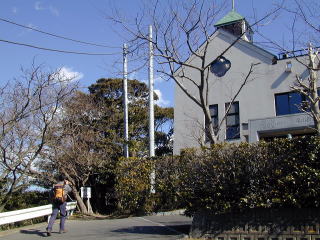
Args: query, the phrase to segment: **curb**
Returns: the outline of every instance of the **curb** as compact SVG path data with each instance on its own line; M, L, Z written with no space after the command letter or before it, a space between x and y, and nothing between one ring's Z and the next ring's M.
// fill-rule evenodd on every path
M156 216L163 216L178 215L184 215L185 211L185 209L178 209L180 210L176 210L165 212L158 212L152 213L149 215Z

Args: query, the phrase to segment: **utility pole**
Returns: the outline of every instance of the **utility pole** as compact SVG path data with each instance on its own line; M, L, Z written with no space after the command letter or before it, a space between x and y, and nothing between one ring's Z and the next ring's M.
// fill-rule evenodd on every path
M155 156L154 141L154 94L153 63L153 53L152 32L152 25L150 25L149 28L149 154L150 158ZM155 170L153 169L150 176L151 187L150 191L152 192L150 193L155 193Z
M155 156L154 145L154 93L153 64L153 53L152 34L152 27L150 24L149 29L149 154L150 158Z
M127 71L128 73L127 66L127 57L128 51L127 44L124 44L123 47L123 97L124 115L124 141L125 139L124 148L124 155L127 159L129 157L128 142L129 139L128 134L128 111L127 84L128 76Z

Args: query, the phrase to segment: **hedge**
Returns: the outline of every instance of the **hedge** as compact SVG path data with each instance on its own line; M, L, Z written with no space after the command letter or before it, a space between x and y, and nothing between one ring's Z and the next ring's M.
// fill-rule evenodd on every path
M187 213L192 216L196 211L207 209L214 213L224 213L234 211L239 211L250 208L284 208L293 207L297 208L308 207L319 207L320 193L320 137L300 137L292 139L276 139L271 142L260 142L253 144L244 143L238 144L218 144L214 145L210 148L204 148L200 151L194 150L188 150L180 157L185 167L181 181L184 198L187 203Z
M216 144L208 148L196 149L187 149L179 156L160 158L132 158L119 160L116 173L116 196L118 200L120 210L129 213L164 211L180 208L185 208L188 215L193 215L200 210L208 210L214 213L225 213L233 211L240 211L250 208L282 208L293 207L297 208L314 207L320 207L320 138L307 136L290 139L278 139L268 142L261 141L254 144L243 143L233 144L226 143ZM150 175L153 168L156 175L155 195L150 193Z
M116 191L116 197L118 200L118 210L123 213L131 214L165 211L171 210L184 207L183 202L180 196L180 192L179 188L180 184L179 162L179 158L173 157L149 158L132 158L121 158L118 163L116 170L116 183L115 187ZM150 176L152 171L154 171L156 176L155 193L151 193L151 185Z

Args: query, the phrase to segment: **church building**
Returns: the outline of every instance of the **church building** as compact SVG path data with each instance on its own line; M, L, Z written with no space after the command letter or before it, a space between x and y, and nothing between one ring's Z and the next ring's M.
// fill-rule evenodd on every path
M208 62L213 61L219 56L224 49L231 47L223 56L224 60L228 65L228 70L224 72L214 71L213 65L208 73L208 101L213 124L222 123L219 133L219 141L236 142L244 141L252 143L264 139L271 139L275 137L283 137L315 133L313 118L301 109L301 105L305 99L302 95L292 89L298 75L303 81L309 77L309 71L302 62L308 64L307 50L298 52L275 55L254 44L253 39L253 32L245 18L232 9L228 14L215 24L216 30L210 38L208 50ZM179 154L182 149L190 147L199 147L201 143L206 143L205 128L205 120L203 110L196 104L176 84L175 91L174 120L174 154ZM197 81L198 76L194 71L185 69L184 76ZM192 84L186 84L187 89L197 97L197 91ZM230 110L226 115L226 108L240 88L241 90L232 103ZM254 67L244 87L241 87L253 63ZM198 64L196 58L189 56L188 64ZM181 69L177 69L177 76Z

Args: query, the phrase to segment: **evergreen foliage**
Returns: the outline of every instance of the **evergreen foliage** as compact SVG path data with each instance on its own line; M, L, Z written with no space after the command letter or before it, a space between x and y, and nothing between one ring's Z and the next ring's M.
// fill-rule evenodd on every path
M234 211L239 211L250 208L286 208L290 207L299 208L316 208L320 207L320 157L319 153L320 149L320 138L316 137L300 137L292 139L276 139L270 142L265 142L261 141L254 144L243 143L239 144L216 144L209 148L204 148L200 151L190 149L186 151L182 155L180 160L183 167L183 174L181 180L183 195L187 203L187 213L191 215L200 210L208 210L214 213L224 213Z
M194 215L197 211L204 210L215 214L242 211L246 209L257 208L320 208L320 138L304 136L292 139L278 139L268 142L261 141L254 144L243 143L231 144L227 143L215 144L208 148L196 149L185 149L180 156L147 159L139 158L121 159L116 168L116 193L119 210L128 213L163 211L181 208L186 208L187 215ZM155 195L150 193L150 175L153 168L156 175Z

